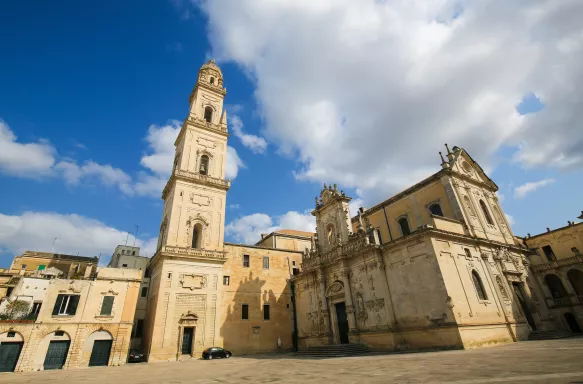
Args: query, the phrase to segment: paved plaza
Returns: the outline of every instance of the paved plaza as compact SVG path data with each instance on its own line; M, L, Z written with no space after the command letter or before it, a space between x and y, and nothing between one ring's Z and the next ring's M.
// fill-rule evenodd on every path
M164 383L170 384L213 383L299 383L307 384L328 383L452 383L465 384L498 383L583 383L583 338L548 341L524 342L494 347L462 351L449 351L401 354L389 354L327 359L298 358L293 355L258 355L211 361L196 360L150 364L132 364L119 367L107 367L26 373L10 373L0 374L0 383L21 384L81 383L86 384L135 384Z

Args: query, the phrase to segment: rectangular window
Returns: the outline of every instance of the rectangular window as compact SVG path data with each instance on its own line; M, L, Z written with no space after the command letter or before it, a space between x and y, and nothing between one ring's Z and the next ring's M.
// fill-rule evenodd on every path
M46 267L46 265L39 265L37 269L38 270L44 270Z
M143 326L144 320L140 319L138 319L135 326L133 336L131 337L140 338L142 337L143 330Z
M263 267L264 269L268 269L270 268L269 263L269 258L268 256L264 256L263 259Z
M111 316L114 300L114 296L104 296L103 299L100 315L103 316Z
M223 276L223 285L228 286L230 285L230 276Z
M146 267L144 275L145 278L150 278L151 274L150 268L148 267Z
M16 332L14 331L10 331L7 333L7 337L10 338L14 338L16 336Z
M547 246L543 246L542 249L545 255L549 262L557 260L555 255L550 245L545 245Z
M127 264L122 264L122 268L123 266L124 268L128 266Z
M243 267L248 267L246 268L250 267L250 262L249 255L243 255Z
M264 305L263 306L263 314L264 320L269 320L270 318L270 306L266 304Z
M56 301L52 314L54 316L65 315L72 316L76 314L76 312L80 297L80 295L75 295L59 294Z
M27 265L26 264L22 264L21 267L23 269L25 269Z
M169 278L167 279L171 279L172 277L172 273L168 273L167 277Z
M142 287L141 292L141 297L145 297L147 296L148 288L149 287Z
M132 251L132 255L135 255L135 251Z
M247 320L249 319L248 306L247 304L243 304L242 307L242 319Z

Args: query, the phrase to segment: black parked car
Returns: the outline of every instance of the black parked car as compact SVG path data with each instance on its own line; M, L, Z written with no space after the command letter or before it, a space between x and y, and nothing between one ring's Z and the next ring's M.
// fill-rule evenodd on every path
M218 347L213 347L212 348L208 348L202 352L202 357L204 359L223 358L228 358L232 356L232 352Z
M144 354L141 352L137 350L131 350L129 354L128 361L130 363L136 363L143 362L144 360Z

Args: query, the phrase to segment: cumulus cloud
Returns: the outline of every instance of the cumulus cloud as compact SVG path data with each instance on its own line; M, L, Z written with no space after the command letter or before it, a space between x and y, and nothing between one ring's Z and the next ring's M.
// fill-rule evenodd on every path
M243 131L243 123L239 116L233 115L230 120L231 129L236 137L240 139L242 144L255 154L260 154L264 153L267 147L267 143L265 139L256 135L248 134Z
M307 211L302 213L294 211L290 211L280 216L272 217L263 213L256 213L235 219L225 226L225 234L234 241L246 244L254 244L261 239L261 234L267 234L280 229L291 229L314 232L316 226L314 217Z
M226 159L225 178L231 180L235 179L238 174L239 168L246 168L243 162L238 155L237 151L233 147L229 146L227 148Z
M101 263L107 263L115 247L125 241L127 233L107 225L97 220L74 214L61 214L50 212L25 212L20 215L10 215L0 214L0 253L6 253L12 256L19 254L26 250L32 250L61 253L85 256L96 256L102 254ZM147 254L151 256L155 250L157 238L143 239L137 238L136 245L142 247L141 255ZM6 265L9 261L8 256L2 264ZM133 237L129 239L133 244Z
M583 87L583 26L578 15L583 14L583 2L578 0L496 1L460 2L456 0L383 1L371 0L278 0L198 0L194 2L208 15L210 40L215 57L240 64L256 83L255 95L265 124L266 137L279 145L282 151L298 158L297 176L304 179L339 183L344 187L361 187L364 200L375 204L376 194L386 195L416 182L439 167L437 152L444 142L465 147L484 167L493 161L492 155L504 144L516 146L515 161L528 166L550 165L563 168L583 166L583 109L580 91ZM533 93L543 102L544 108L536 113L521 116L515 109L524 96Z
M26 143L18 142L16 136L6 123L0 119L0 172L21 177L30 177L32 178L50 175L54 172L52 168L55 163L55 150L51 144L43 140L36 142Z
M533 182L528 182L524 184L514 188L514 197L517 199L521 199L525 197L529 193L549 184L553 183L555 180L551 178L547 178L549 179L544 179L539 181Z
M82 182L90 182L94 181L102 185L110 187L118 187L124 194L133 194L132 180L131 177L119 168L115 168L110 165L102 165L92 161L88 161L81 165L71 161L61 161L54 168L61 172L66 182L71 185L78 185Z
M507 213L505 213L506 218L510 226L513 226L515 224L515 220L514 217Z

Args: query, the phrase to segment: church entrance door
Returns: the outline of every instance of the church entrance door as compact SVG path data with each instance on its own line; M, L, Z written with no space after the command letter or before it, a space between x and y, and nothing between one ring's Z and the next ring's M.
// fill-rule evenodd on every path
M346 311L346 306L344 302L335 304L336 315L338 330L339 338L341 344L348 344L349 342L348 331L349 333L348 319Z

